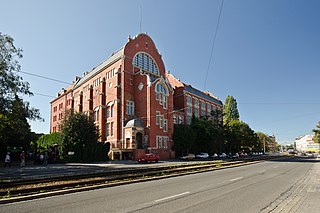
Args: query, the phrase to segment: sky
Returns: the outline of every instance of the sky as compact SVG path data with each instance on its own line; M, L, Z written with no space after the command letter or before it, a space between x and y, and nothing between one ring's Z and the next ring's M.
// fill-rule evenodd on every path
M212 92L224 102L227 95L232 95L237 101L241 120L249 124L253 130L275 135L278 143L290 144L299 136L311 134L320 118L319 80L320 76L320 1L316 0L224 0L219 25L216 29L222 0L116 0L31 0L25 1L9 0L0 0L1 9L0 18L0 32L7 34L14 38L16 47L22 48L24 57L19 61L22 67L21 71L71 83L78 76L98 65L116 51L126 44L128 36L133 37L142 32L151 36L162 56L166 69L182 81L198 89ZM29 82L34 96L23 98L34 107L38 108L45 122L30 122L32 131L39 133L50 133L50 103L61 89L67 87L67 84L41 78L28 74L20 73L24 80ZM213 50L212 49L215 33L216 37Z

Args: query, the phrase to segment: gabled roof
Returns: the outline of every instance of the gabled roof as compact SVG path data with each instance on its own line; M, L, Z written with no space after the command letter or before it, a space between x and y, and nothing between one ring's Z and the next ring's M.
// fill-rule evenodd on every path
M211 93L209 92L203 92L199 90L194 88L190 85L186 84L182 82L178 79L168 72L166 74L167 78L174 89L180 88L183 87L185 91L186 91L197 96L203 98L201 99L207 100L211 102L215 103L219 105L223 105L221 101Z
M215 98L209 95L208 95L201 91L192 87L192 86L184 84L185 86L185 91L186 91L197 96L201 97L201 98L217 104L219 105L223 105L222 104L221 100Z
M77 88L87 81L91 79L91 78L95 76L102 71L103 68L110 65L120 59L123 55L124 46L121 49L114 53L108 58L96 67L86 75L79 80L74 86L74 90L75 89Z

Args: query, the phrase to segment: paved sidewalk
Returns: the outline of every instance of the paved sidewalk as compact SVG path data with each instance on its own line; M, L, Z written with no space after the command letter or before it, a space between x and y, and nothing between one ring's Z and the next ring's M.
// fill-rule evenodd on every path
M118 170L134 168L147 167L159 166L164 165L187 163L187 162L175 161L161 161L157 163L140 164L135 161L115 161L109 162L87 163L78 163L56 164L48 164L47 166L41 165L26 165L26 167L13 166L10 168L0 167L0 182L3 182L13 180L23 180L41 178L52 177L65 176L79 174L86 174L103 172L113 170Z

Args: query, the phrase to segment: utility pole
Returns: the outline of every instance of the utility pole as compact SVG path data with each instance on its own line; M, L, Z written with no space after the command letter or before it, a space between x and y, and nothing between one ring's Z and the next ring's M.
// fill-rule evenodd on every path
M264 136L263 145L263 152L265 155L265 146L266 138Z

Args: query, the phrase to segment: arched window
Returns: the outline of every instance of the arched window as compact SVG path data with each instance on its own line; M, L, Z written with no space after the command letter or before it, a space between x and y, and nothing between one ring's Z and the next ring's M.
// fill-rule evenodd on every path
M156 63L151 56L146 53L140 52L139 53L135 55L133 62L133 66L137 67L143 70L154 74L157 75L159 74L158 68Z
M163 108L167 109L168 105L168 91L167 87L163 84L162 83L158 83L157 85L156 83L156 100L158 100L161 106L162 104Z

